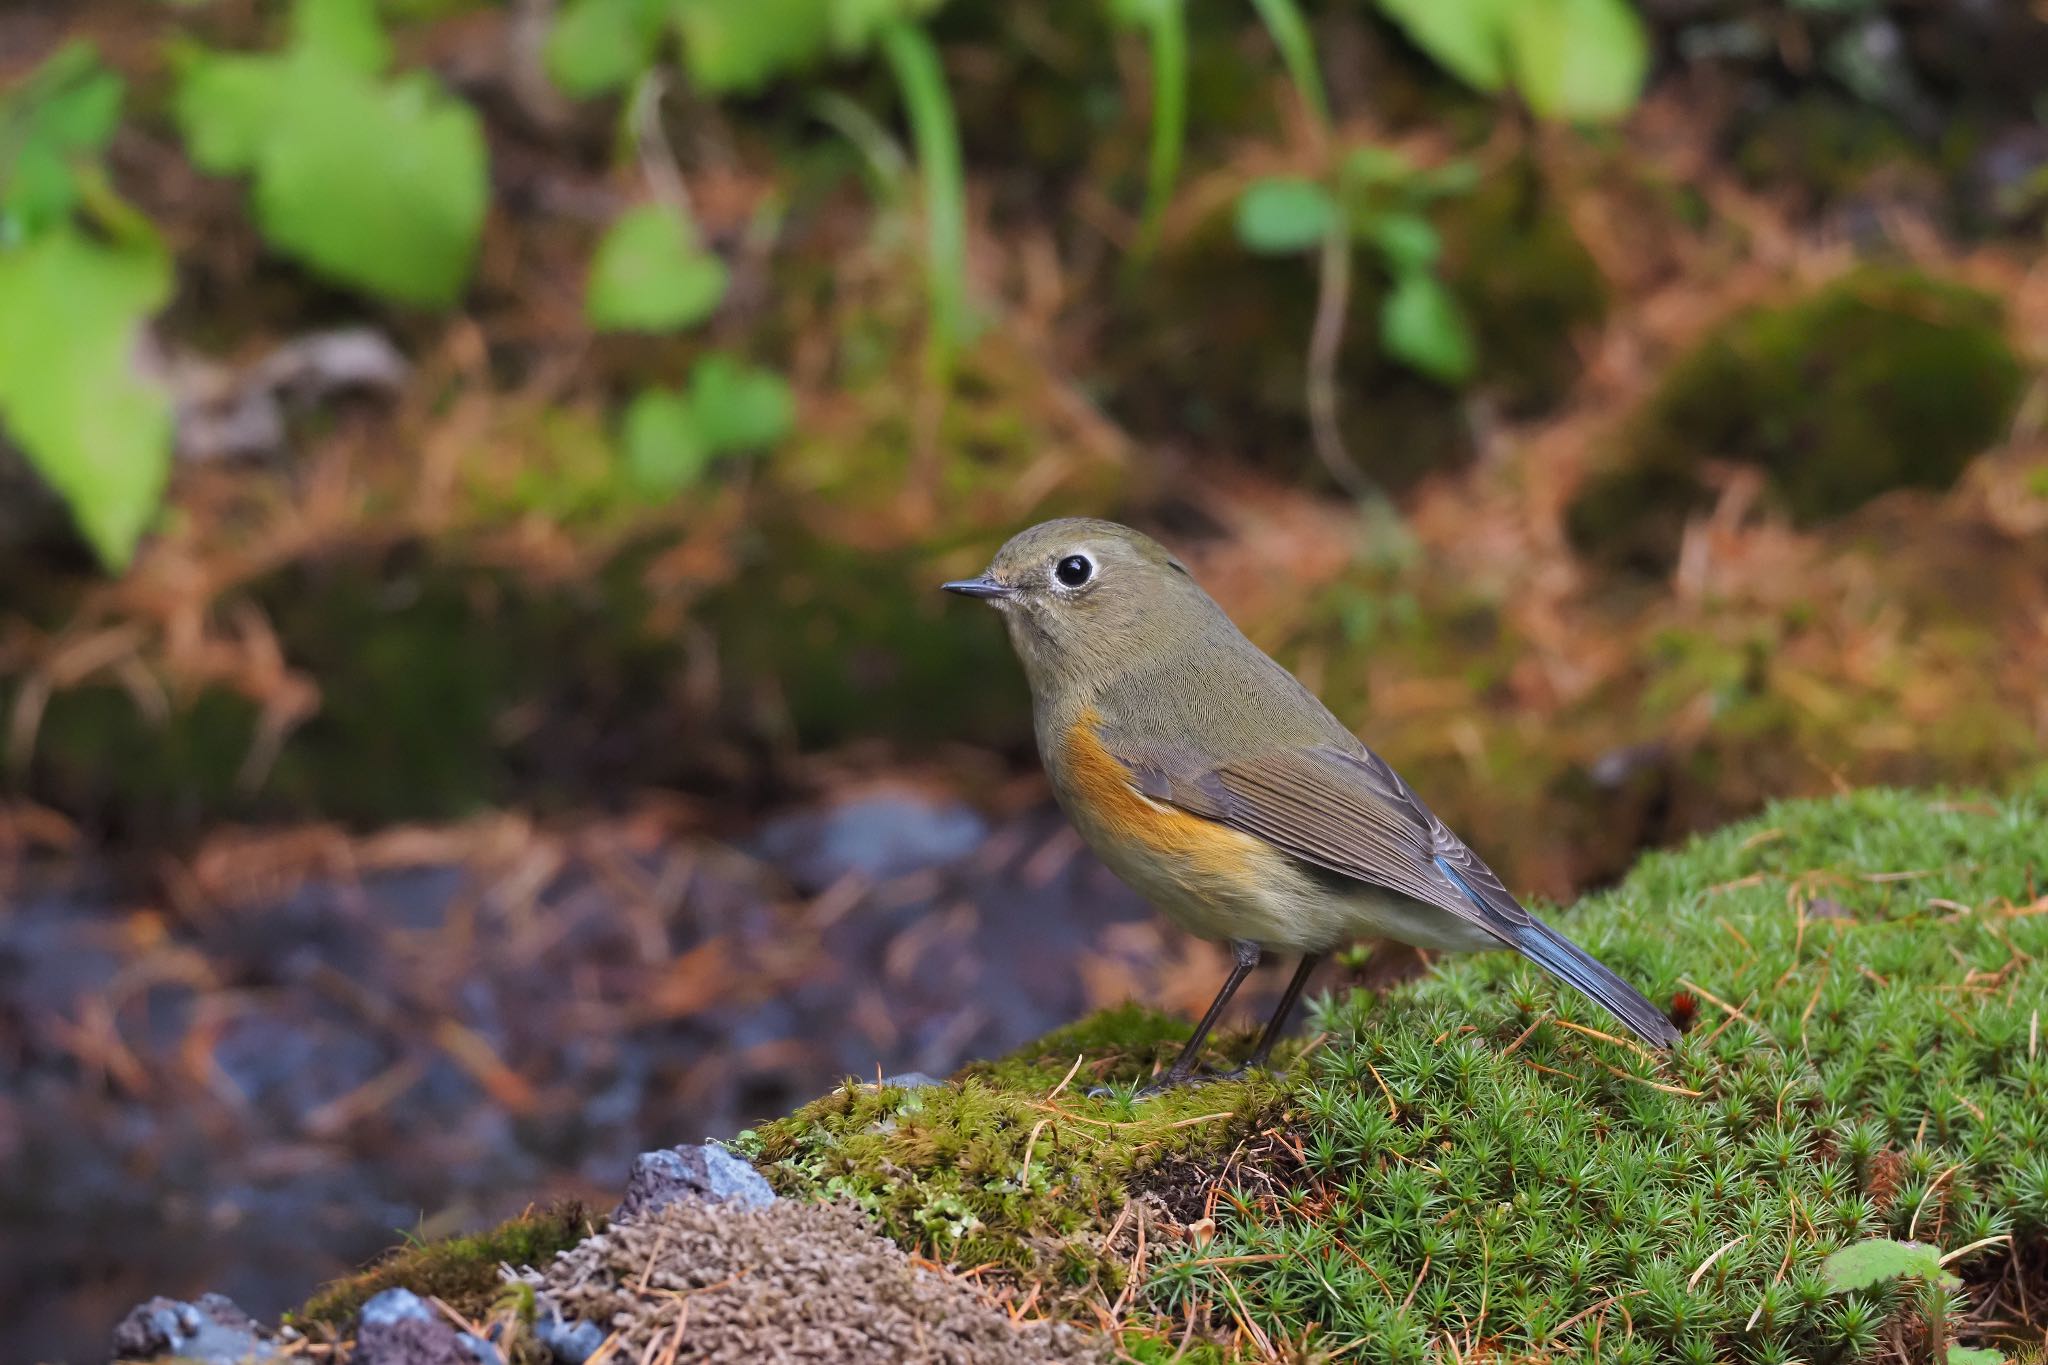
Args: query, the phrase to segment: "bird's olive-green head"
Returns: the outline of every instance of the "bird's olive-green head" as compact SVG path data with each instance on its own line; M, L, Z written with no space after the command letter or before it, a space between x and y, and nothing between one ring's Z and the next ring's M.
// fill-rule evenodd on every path
M1163 653L1185 651L1228 622L1178 559L1151 538L1120 524L1090 517L1047 521L1017 534L999 550L983 576L942 585L948 591L984 599L1001 610L1034 692L1042 699L1076 688L1086 695L1097 685Z

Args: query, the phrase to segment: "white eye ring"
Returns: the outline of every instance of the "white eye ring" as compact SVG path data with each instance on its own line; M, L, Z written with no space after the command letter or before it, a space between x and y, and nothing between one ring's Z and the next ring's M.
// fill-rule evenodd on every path
M1096 569L1094 562L1085 554L1074 553L1063 556L1055 564L1051 575L1057 584L1068 589L1077 589L1086 585L1094 576Z

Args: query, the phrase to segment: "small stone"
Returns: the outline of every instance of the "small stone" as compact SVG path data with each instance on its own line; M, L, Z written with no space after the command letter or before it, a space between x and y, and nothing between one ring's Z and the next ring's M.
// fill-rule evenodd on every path
M730 1203L740 1207L761 1207L774 1202L776 1196L763 1177L752 1166L719 1146L709 1143L645 1152L635 1159L623 1199L614 1216L626 1220L676 1202Z
M504 1357L496 1342L467 1332L460 1332L457 1336L458 1345L479 1365L506 1365Z
M480 1358L461 1339L469 1334L461 1333L416 1294L405 1288L392 1288L375 1295L362 1306L356 1329L356 1349L350 1365L477 1365Z
M274 1356L275 1344L264 1338L256 1322L225 1296L208 1293L194 1303L155 1297L131 1310L113 1332L112 1353L119 1360L145 1360L169 1355L215 1365Z
M583 1365L603 1344L606 1334L599 1324L586 1320L564 1320L557 1306L543 1300L537 1307L533 1329L535 1338L552 1352L555 1360L562 1365Z

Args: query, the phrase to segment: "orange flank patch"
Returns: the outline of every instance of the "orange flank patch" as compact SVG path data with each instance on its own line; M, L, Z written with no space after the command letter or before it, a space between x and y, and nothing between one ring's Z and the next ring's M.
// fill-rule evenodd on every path
M1095 833L1121 847L1140 846L1179 866L1168 869L1179 881L1191 873L1197 877L1239 881L1255 878L1262 858L1271 856L1271 849L1255 837L1144 797L1131 784L1131 772L1105 747L1098 732L1101 719L1091 708L1068 730L1063 744L1064 776L1081 819L1096 826Z

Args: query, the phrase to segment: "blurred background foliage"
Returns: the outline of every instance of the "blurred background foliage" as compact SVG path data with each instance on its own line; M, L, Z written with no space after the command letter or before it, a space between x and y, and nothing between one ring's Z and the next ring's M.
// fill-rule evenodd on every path
M2027 665L2039 643L2041 228L2048 196L2038 17L2019 9L1846 0L1060 4L1014 8L899 0L213 3L14 7L0 148L0 466L6 768L18 792L109 832L181 836L223 817L446 818L493 803L574 804L649 785L760 799L803 787L803 755L876 740L914 759L963 741L1021 752L1023 708L988 625L943 614L927 588L1033 518L1077 510L1134 516L1187 542L1247 624L1469 818L1493 818L1519 875L1557 892L1614 874L1635 847L1819 782L1996 777L2037 751L2043 721Z
M1944 0L951 0L28 0L0 10L0 749L8 852L103 867L123 894L160 896L225 837L360 841L507 808L542 819L599 820L660 802L670 839L743 843L764 820L886 775L1009 813L1039 804L1023 690L995 624L932 591L1031 520L1073 512L1121 516L1171 539L1254 638L1290 663L1522 888L1560 898L1615 878L1640 851L1787 795L1878 782L2011 784L2038 770L2048 729L2048 270L2048 26L2036 6Z

